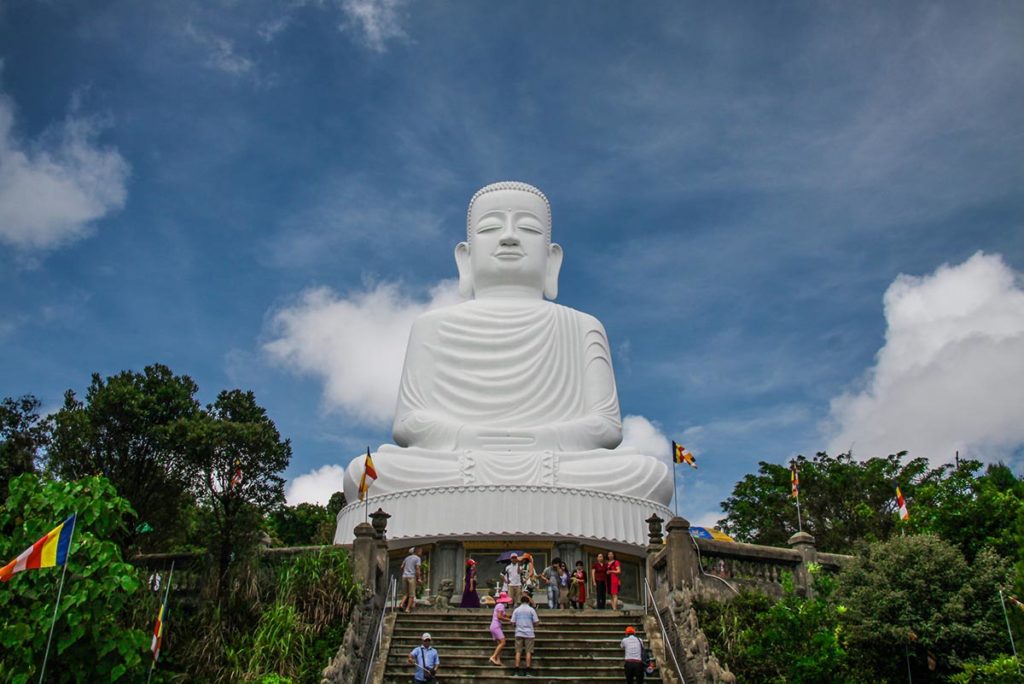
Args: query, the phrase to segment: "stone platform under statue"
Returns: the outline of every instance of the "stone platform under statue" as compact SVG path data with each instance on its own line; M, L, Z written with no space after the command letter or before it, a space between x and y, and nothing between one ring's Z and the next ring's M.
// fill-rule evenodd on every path
M623 435L610 349L604 328L595 317L551 302L556 296L563 250L551 241L551 212L546 196L530 185L508 182L485 187L470 200L466 239L454 250L465 303L425 313L414 323L408 344L393 429L396 445L382 445L373 457L378 478L370 485L368 506L391 513L388 538L393 542L459 537L482 538L559 536L637 546L646 544L644 520L653 513L668 519L673 484L667 455L656 456L618 448ZM363 520L365 505L357 500L364 459L356 457L345 472L345 495L350 504L339 513L335 543L351 543L354 526Z

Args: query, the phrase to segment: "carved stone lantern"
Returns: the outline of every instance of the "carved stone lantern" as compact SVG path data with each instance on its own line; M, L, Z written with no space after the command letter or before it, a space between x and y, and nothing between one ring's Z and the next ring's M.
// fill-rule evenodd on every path
M664 521L655 513L645 521L648 525L649 529L649 544L654 545L661 545L663 541L662 525Z
M375 532L375 538L379 540L384 540L387 526L387 521L391 516L380 508L378 510L368 516L372 519L372 525Z

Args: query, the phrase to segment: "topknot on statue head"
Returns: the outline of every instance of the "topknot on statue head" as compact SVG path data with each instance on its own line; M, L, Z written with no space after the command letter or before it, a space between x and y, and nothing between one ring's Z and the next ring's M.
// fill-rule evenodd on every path
M473 196L469 202L467 210L467 240L471 245L473 236L472 223L472 214L474 205L481 196L488 193L498 191L519 191L534 194L544 202L547 213L547 243L551 244L552 216L550 202L544 193L538 188L528 183L517 181L500 181L486 186L478 190Z

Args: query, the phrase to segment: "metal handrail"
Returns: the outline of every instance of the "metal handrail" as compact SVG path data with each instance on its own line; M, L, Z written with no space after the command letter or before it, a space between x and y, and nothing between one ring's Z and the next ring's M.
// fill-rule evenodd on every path
M708 577L713 578L723 583L737 595L741 593L738 589L729 582L723 578L713 574L707 573L704 571L700 547L691 535L690 540L693 544L696 551L698 560L697 565L700 574L704 577Z
M380 609L375 631L376 632L370 652L369 657L366 662L366 671L363 680L364 684L368 684L371 680L376 660L379 654L379 649L383 638L384 620L385 615L388 610L388 597L391 597L391 610L395 611L395 602L397 590L397 581L394 575L391 575L389 581L388 588L385 594L384 602Z
M645 614L649 614L649 608L653 608L653 612L657 619L661 632L663 642L670 655L676 671L682 684L686 684L686 680L678 661L673 643L669 636L666 628L656 604L655 599L648 580L645 576L644 581L645 590L644 599L644 604Z

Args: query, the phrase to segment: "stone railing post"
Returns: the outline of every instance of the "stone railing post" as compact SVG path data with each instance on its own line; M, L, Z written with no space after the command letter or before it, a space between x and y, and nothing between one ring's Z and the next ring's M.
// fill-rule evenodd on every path
M654 566L655 559L658 554L665 546L664 537L662 531L662 525L664 522L655 512L645 521L648 526L648 533L649 539L646 548L645 576L652 591L657 589L656 573Z
M690 524L686 519L677 516L667 522L668 568L670 587L673 590L683 587L693 590L696 585L699 561L696 549L689 532Z
M353 573L356 580L360 582L372 593L376 594L376 573L375 532L371 524L363 522L354 527L354 540L352 550Z
M806 597L813 596L813 587L810 575L808 571L808 564L816 562L817 556L815 542L815 538L808 533L802 531L793 535L788 541L791 547L800 553L801 561L795 570L794 580L797 587L801 589Z

